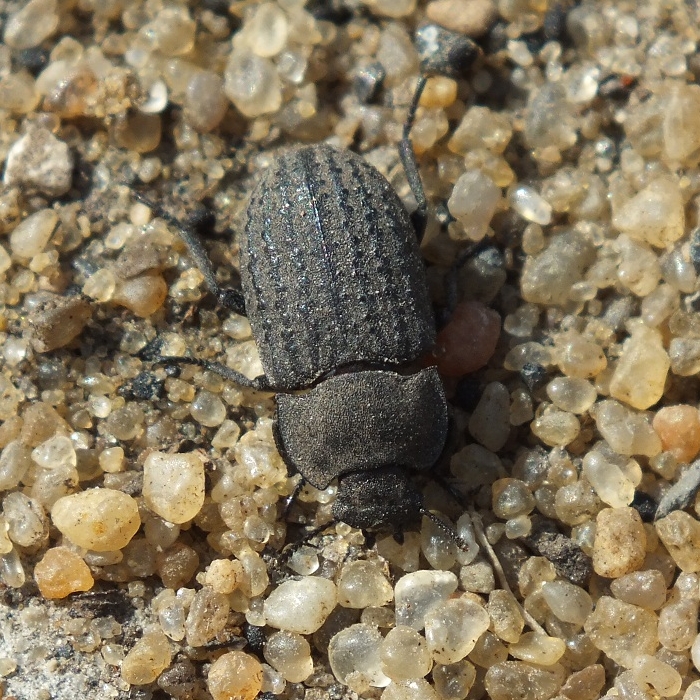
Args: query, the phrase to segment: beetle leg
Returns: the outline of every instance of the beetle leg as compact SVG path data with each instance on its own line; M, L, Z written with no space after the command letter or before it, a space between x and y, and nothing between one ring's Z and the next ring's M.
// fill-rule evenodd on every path
M447 321L451 317L458 302L458 276L461 269L468 261L486 251L490 249L493 255L501 256L501 254L494 245L492 239L485 238L480 241L473 244L461 250L447 272L445 279L445 289L447 316Z
M240 315L246 315L244 297L241 291L236 289L222 289L217 282L213 267L205 249L195 230L196 219L188 223L183 223L163 209L159 204L148 198L130 185L128 185L132 192L135 199L151 209L155 215L177 230L180 237L185 244L191 257L204 276L207 287L216 297L221 306Z
M286 522L291 508L298 498L299 495L307 483L305 478L301 476L294 489L291 495L286 498L284 502L283 513L283 518Z
M417 203L417 207L411 217L418 241L422 240L427 224L427 201L410 137L410 132L415 120L416 110L427 80L426 76L421 76L416 87L403 128L403 136L399 144L399 153L409 185Z
M220 363L203 359L183 356L160 356L156 361L162 364L184 364L195 365L217 374L246 388L254 389L259 391L274 392L278 391L275 387L271 385L266 375L259 375L251 380L243 374Z

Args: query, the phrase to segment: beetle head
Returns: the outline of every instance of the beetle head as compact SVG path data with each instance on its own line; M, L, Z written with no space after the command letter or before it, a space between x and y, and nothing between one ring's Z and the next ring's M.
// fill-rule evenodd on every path
M422 497L412 484L405 471L399 468L380 468L375 470L359 471L344 475L339 478L337 498L333 507L333 514L336 519L358 529L374 529L388 526L394 529L402 529L407 525L414 524L419 521L423 508Z

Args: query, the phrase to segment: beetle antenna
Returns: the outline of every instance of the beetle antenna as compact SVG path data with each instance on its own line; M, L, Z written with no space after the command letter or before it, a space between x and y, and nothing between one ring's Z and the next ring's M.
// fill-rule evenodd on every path
M418 105L427 81L426 76L420 75L404 124L402 138L398 146L399 154L409 185L417 204L416 210L412 215L412 221L419 244L427 226L427 201L410 137L410 132L414 123Z
M422 508L419 513L428 519L450 537L461 550L466 552L470 551L470 547L466 541L458 535L454 528L427 509Z

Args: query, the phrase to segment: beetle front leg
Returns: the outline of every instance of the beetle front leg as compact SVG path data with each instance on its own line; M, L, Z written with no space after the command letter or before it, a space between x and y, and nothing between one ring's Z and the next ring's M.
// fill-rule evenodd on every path
M162 364L184 364L195 365L212 372L243 387L254 389L260 391L273 392L277 393L278 390L272 385L266 375L259 375L251 379L243 374L220 363L203 359L183 356L160 356L155 361Z
M184 223L172 216L157 203L151 200L128 184L134 196L138 201L151 209L155 215L177 230L180 237L185 244L190 255L205 278L206 286L217 299L220 305L229 310L241 315L246 316L245 302L243 294L239 289L222 289L217 282L215 273L208 255L195 229L200 217L194 217L190 222Z

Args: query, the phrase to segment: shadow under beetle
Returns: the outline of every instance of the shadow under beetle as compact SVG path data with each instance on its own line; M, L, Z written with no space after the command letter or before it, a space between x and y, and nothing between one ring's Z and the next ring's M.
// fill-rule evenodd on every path
M337 497L332 510L335 519L361 529L389 526L398 532L424 515L449 528L424 508L421 496L411 482L411 474L431 469L441 455L448 432L448 411L443 387L435 367L416 369L416 361L434 345L436 331L419 244L425 228L427 204L409 135L426 78L421 77L414 95L399 147L402 163L418 206L412 218L388 181L359 155L323 144L295 148L281 155L262 176L251 196L241 248L241 290L221 290L207 255L197 235L157 209L158 214L175 224L211 291L226 308L248 316L265 374L252 380L221 364L193 358L165 358L161 360L200 365L244 386L276 392L275 441L287 465L319 490L338 480Z

